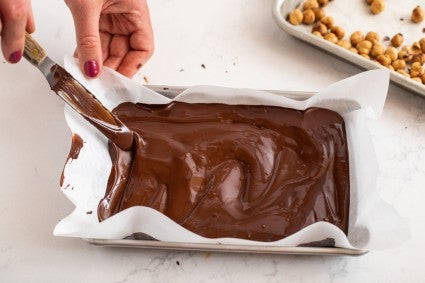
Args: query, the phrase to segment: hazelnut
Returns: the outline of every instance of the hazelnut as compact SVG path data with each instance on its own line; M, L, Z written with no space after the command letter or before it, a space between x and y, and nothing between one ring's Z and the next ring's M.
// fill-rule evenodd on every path
M335 44L338 42L338 39L336 35L331 32L329 32L324 35L324 39L329 41Z
M410 62L412 60L413 56L411 52L409 47L407 46L403 46L401 50L400 50L398 54L398 58L407 62Z
M379 43L379 39L380 39L379 35L375 32L374 32L371 31L366 34L365 39L373 43L374 44L375 44Z
M410 75L403 69L399 69L397 70L396 71L396 72L402 75L410 78Z
M421 47L422 52L425 53L425 38L422 38L419 42L419 43Z
M314 8L318 8L319 6L318 2L316 1L318 0L308 0L304 2L303 6L303 10L306 10Z
M336 35L338 39L342 39L344 37L345 33L344 29L342 27L336 26L332 26L330 29L330 31Z
M322 35L323 35L328 31L327 27L323 24L319 22L315 24L312 29L312 32L316 32L316 31L320 33Z
M298 9L294 9L289 15L289 22L294 25L298 25L302 23L303 21L303 13Z
M323 18L319 21L322 23L328 28L330 28L334 25L334 21L333 17L329 16L327 16Z
M338 45L346 49L350 49L351 47L351 45L349 41L345 40L340 40L337 42L337 46Z
M395 70L401 70L399 69L404 70L406 67L406 62L403 60L398 59L393 62L392 61L392 66L393 66Z
M378 14L382 12L385 8L385 4L383 0L375 0L371 3L370 7L370 11L374 14Z
M425 62L425 55L424 53L420 53L420 54L413 55L412 60L413 63L417 62L421 64L422 66Z
M309 25L314 23L315 21L315 16L314 12L310 9L303 11L303 23Z
M321 38L323 38L323 35L318 31L313 31L312 34Z
M367 54L360 54L360 56L361 56L369 60L370 60L370 56Z
M377 57L384 54L385 49L384 48L382 45L378 43L378 44L373 45L372 49L371 50L371 54L373 57Z
M391 65L389 65L388 68L389 69L393 71L395 71L394 67Z
M413 55L416 55L422 53L421 47L419 43L418 42L414 42L411 47L410 50Z
M378 56L376 60L382 65L386 67L388 67L391 63L391 59L386 55L381 55L379 56Z
M412 12L411 18L412 22L417 23L419 23L423 21L424 17L424 10L419 6L417 6Z
M320 7L324 7L328 5L328 0L317 0L318 3Z
M422 83L425 83L425 75L422 75L421 77Z
M394 35L392 39L391 38L391 43L394 47L398 47L402 45L404 39L402 34L401 33L397 33L399 34Z
M357 31L355 32L350 36L350 40L352 45L355 46L359 43L364 40L364 36L362 32L361 31Z
M410 74L411 77L417 77L421 76L425 73L423 67L422 69L422 64L418 63L420 62L416 62L411 65Z
M412 79L415 78L417 78L421 76L423 74L418 73L420 72L414 71L410 71L410 74L409 74Z
M318 21L325 17L325 11L321 8L313 8L312 11L314 12L315 16L315 20Z
M356 54L358 54L358 52L356 48L354 47L352 47L348 50Z
M367 40L364 40L360 42L356 45L356 48L363 48L370 49L372 48L372 44L371 42Z
M398 50L396 48L392 47L388 47L385 51L384 54L388 56L392 62L393 61L394 61L398 59Z

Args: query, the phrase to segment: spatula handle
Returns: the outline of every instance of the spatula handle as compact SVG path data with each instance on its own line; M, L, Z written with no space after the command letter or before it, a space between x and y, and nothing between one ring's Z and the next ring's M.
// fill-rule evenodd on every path
M26 33L25 40L25 46L23 56L32 64L37 67L38 67L43 60L47 57L47 53L46 52L32 37L29 33Z

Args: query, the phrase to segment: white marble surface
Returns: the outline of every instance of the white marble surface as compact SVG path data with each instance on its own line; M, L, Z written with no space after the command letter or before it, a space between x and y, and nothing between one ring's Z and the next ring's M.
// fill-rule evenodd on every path
M48 86L39 73L26 62L11 66L0 61L0 228L0 282L274 282L424 282L425 222L425 99L391 86L382 118L371 125L380 166L379 189L384 199L391 203L406 220L411 228L411 238L403 245L392 250L374 251L360 257L260 255L98 248L77 239L53 237L52 231L57 222L71 211L73 206L60 191L58 182L70 143L70 134L64 122L63 103L48 90ZM325 54L290 37L277 27L271 17L271 0L222 0L208 1L186 0L150 0L150 5L156 40L156 54L134 79L142 84L145 76L151 84L189 85L207 84L268 89L317 90L331 83L359 72L360 70ZM33 0L37 26L36 37L56 61L74 50L74 38L71 18L62 0Z

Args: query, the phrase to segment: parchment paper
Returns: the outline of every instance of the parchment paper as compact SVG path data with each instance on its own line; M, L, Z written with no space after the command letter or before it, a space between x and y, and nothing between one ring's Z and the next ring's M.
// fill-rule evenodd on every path
M204 243L286 246L296 246L303 243L334 238L337 247L354 248L389 248L399 244L406 238L405 224L392 207L388 206L380 199L376 186L378 168L371 138L367 125L367 119L380 117L388 90L389 74L384 69L365 72L338 82L328 87L308 100L298 101L262 91L243 89L233 89L210 86L197 86L189 88L173 100L191 102L263 105L279 106L300 109L316 106L332 109L342 115L346 124L349 152L351 193L349 238L338 228L326 222L318 222L284 239L274 242L259 242L231 238L209 239L195 234L182 227L164 215L148 207L132 207L115 215L100 223L97 217L97 207L100 200L104 195L111 165L106 138L87 122L66 106L65 112L66 120L72 132L82 137L84 145L80 152L78 159L69 161L64 170L63 192L75 204L75 210L55 227L54 234L60 236L109 239L121 239L135 232L142 232L162 241ZM167 103L171 100L140 85L107 68L98 80L86 80L80 71L78 65L73 58L65 57L65 68L101 101L110 110L125 101L149 103Z

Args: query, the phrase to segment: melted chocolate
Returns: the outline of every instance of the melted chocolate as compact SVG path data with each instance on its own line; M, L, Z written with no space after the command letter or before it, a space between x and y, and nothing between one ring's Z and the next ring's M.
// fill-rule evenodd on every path
M83 146L84 142L82 138L77 134L73 134L72 139L72 147L71 145L72 150L70 151L67 159L68 161L69 162L78 158L80 152Z
M60 96L63 96L65 101L94 126L99 130L110 140L116 144L121 148L125 150L130 150L133 143L133 133L118 119L108 110L85 88L71 76L68 72L58 65L54 65L51 69L48 79L52 89L54 91Z
M312 108L302 111L277 107L215 104L190 104L175 102L167 105L152 105L123 103L112 111L136 136L132 151L125 151L111 141L109 149L113 164L105 195L98 205L98 218L102 221L127 208L134 206L149 206L163 213L184 227L200 235L211 238L230 237L262 241L274 241L284 238L317 221L328 221L347 233L348 228L349 198L349 177L348 152L344 121L336 112L320 108Z
M84 144L84 142L82 138L77 134L73 134L72 136L72 140L71 149L68 155L66 163L67 164L71 163L74 160L78 158L80 151L82 148ZM60 185L61 187L63 186L64 178L64 173L63 171L61 177L60 181Z

